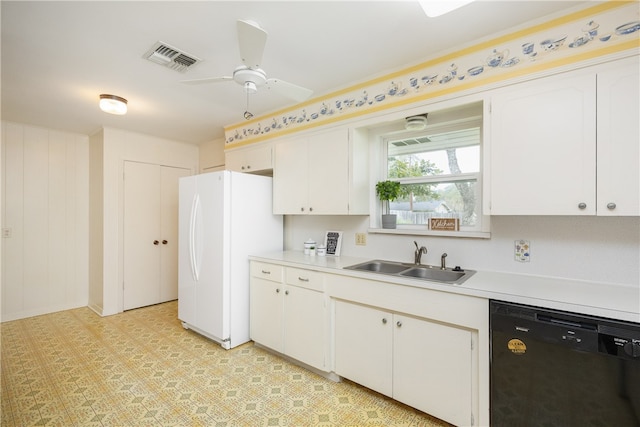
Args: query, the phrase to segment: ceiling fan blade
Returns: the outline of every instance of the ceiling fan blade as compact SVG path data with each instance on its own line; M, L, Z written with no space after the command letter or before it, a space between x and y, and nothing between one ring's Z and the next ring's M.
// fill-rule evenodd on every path
M252 21L237 20L237 26L240 54L243 63L250 68L259 68L262 61L262 58L267 38L267 32L261 28L260 28L258 24Z
M279 79L268 79L265 84L267 89L272 90L281 94L289 98L298 102L301 102L307 99L313 94L312 90L299 86L289 83Z
M233 76L224 76L220 77L215 77L196 79L188 80L184 80L180 82L183 83L193 85L201 84L214 83L226 81L233 80Z

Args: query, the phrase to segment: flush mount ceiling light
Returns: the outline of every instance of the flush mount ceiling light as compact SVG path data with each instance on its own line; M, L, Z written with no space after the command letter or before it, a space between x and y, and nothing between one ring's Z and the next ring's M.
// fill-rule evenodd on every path
M432 18L443 15L454 10L474 1L475 0L449 0L445 1L439 0L420 0L419 2L423 10L427 16Z
M100 100L99 105L101 110L107 113L112 114L119 115L123 115L127 113L127 100L121 97L115 95L105 94L100 94Z
M415 131L424 130L427 126L427 114L423 115L420 115L408 117L405 120L405 130L410 131Z

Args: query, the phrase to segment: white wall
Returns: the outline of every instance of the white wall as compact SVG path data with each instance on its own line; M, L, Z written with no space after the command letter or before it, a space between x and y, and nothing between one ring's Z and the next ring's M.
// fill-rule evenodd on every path
M88 165L89 145L87 136L57 131L15 123L2 122L2 167L3 173L2 228L10 230L11 237L2 239L2 321L88 305L88 218L89 174Z
M225 165L225 156L224 149L225 147L224 138L218 139L206 142L199 145L199 173L214 171L215 170L223 170Z
M344 232L341 254L367 258L379 258L407 262L413 262L414 240L429 250L422 263L439 265L441 253L447 252L447 266L459 265L465 268L568 278L640 286L640 217L619 217L495 216L491 218L491 239L452 238L427 236L408 236L381 234L367 234L367 246L355 246L355 232L368 232L369 216L285 216L285 250L302 250L304 240L310 237L318 241L323 241L326 230L340 230ZM530 240L531 246L531 260L527 263L514 261L514 241L520 239Z

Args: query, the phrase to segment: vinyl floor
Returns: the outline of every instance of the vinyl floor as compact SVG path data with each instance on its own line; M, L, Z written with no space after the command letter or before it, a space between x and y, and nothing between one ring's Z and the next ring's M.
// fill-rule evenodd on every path
M177 302L173 301L102 318L85 307L1 324L1 425L8 427L45 426L256 426L419 426L442 427L448 424L348 381L332 382L249 343L228 351L195 333L184 329L177 318Z

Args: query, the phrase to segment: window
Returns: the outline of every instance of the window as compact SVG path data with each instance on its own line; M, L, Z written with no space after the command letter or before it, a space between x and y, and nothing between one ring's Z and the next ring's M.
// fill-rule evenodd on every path
M431 218L454 218L461 232L477 232L488 231L488 222L482 215L481 154L482 118L477 116L447 121L441 118L437 124L429 125L422 131L394 131L381 135L382 147L384 154L386 179L395 180L401 182L401 193L397 200L390 203L391 213L397 214L397 228L406 232L413 230L428 231Z

